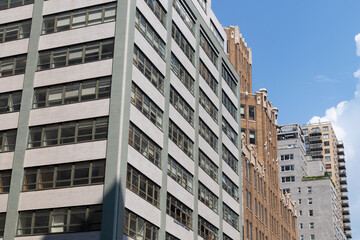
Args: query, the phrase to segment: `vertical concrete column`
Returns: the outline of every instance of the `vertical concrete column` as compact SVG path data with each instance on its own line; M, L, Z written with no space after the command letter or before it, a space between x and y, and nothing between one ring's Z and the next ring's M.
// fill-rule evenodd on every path
M172 0L168 0L167 19L166 25L167 27L166 50L165 63L166 61L166 70L165 74L164 91L165 103L163 117L163 147L161 156L162 182L160 192L160 198L161 220L161 224L159 234L159 239L165 239L166 231L166 223L167 185L167 176L168 158L169 126L169 116L170 94L170 82L171 60L171 56L172 24Z
M103 212L101 240L108 240L123 239L125 201L127 162L129 126L130 100L132 77L132 57L134 45L135 13L136 5L136 1L132 0L118 0L117 5L113 62L111 94L108 138L107 145L106 168L104 187Z
M33 15L28 50L26 66L22 93L21 106L19 116L15 150L14 155L10 188L8 200L6 219L4 233L4 239L13 239L16 235L18 219L18 211L21 189L22 191L22 186L24 171L24 161L28 138L29 130L29 125L30 111L32 107L34 78L37 67L38 51L39 38L41 34L42 16L44 0L34 0Z
M193 192L194 198L193 221L194 240L198 240L198 190L199 184L198 180L199 164L199 91L199 78L200 72L199 74L200 63L199 59L200 43L200 23L198 20L195 25L195 36L196 40L195 59L195 66L196 72L194 88L195 103L194 118L195 137L194 148L194 172L193 187L194 191Z

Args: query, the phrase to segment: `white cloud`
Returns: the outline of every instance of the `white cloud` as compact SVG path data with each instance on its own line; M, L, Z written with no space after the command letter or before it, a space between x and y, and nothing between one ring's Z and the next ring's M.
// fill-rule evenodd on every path
M333 79L332 79L326 76L322 75L318 75L314 77L315 80L320 83L336 83L340 81Z
M356 45L357 49L356 53L359 57L360 55L360 33L356 35L355 38Z
M313 116L309 122L314 123L327 121L331 121L338 139L343 140L345 148L345 154L350 202L350 210L352 226L353 239L360 239L360 230L354 226L360 226L360 188L358 188L358 172L360 161L360 86L360 80L355 89L354 95L351 99L341 102L335 106L326 110L324 116ZM360 33L355 38L357 49L357 55L360 56ZM354 73L354 77L360 79L360 68Z

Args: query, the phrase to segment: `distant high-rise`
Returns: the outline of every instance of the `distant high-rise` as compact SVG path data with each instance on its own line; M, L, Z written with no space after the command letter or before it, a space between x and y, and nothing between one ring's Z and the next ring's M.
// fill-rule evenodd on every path
M211 8L211 0L0 0L0 234L3 239L96 239L197 240L236 240L242 237L241 159L240 126L240 78L226 55L226 35Z
M350 215L348 195L346 171L344 149L344 145L342 141L339 141L330 122L322 122L324 123L302 125L305 136L305 143L306 153L312 156L313 159L321 159L326 169L327 174L329 174L335 186L337 193L340 211L340 223L348 239L352 238L351 232Z
M244 216L244 239L286 239L293 240L297 239L295 203L291 201L290 197L283 194L279 185L279 179L276 129L278 111L269 100L266 89L260 89L260 91L253 93L251 88L252 84L251 73L252 62L251 61L251 49L247 45L241 35L238 27L231 26L226 29L229 53L229 58L240 76L240 96L241 106L240 110L242 141L243 192Z
M346 237L341 225L341 206L338 200L338 194L334 185L321 159L312 157L306 154L305 139L304 134L299 124L287 124L279 126L277 135L278 141L278 148L280 161L279 165L280 177L280 184L283 189L284 193L291 195L291 199L297 200L298 222L298 235L300 240L311 239L329 239L346 240Z

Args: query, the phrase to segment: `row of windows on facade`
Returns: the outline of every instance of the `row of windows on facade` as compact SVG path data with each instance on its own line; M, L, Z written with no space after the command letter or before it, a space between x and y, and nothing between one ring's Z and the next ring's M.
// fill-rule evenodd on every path
M34 0L15 0L17 1L11 0L2 0L0 3L0 10L4 10L9 8L13 8L30 4L33 4L34 2Z
M266 183L263 177L260 176L260 173L257 172L251 163L248 159L245 159L245 167L244 165L245 178L251 185L252 181L252 176L253 174L253 186L265 199L266 197ZM252 169L254 169L252 174Z
M159 240L159 228L147 220L130 211L127 209L125 209L124 232L124 234L130 237L135 239L154 240ZM202 237L205 240L217 240L221 237L218 236L218 229L210 223L200 216L198 218L198 235ZM166 240L177 240L179 239L166 232ZM228 240L232 239L225 235L223 239Z
M34 89L33 108L39 108L51 106L56 106L64 104L68 104L98 99L106 98L110 97L111 79L110 77L106 77L102 78L98 78L81 81L77 82L58 85L54 85L46 87L38 88ZM5 113L19 111L20 107L22 92L20 91L5 93L0 94L0 114Z
M260 198L258 202L255 196L254 199L254 205L255 217L259 219L262 223L266 225L268 224L268 219L267 210L266 206L264 209L264 205L261 204L260 200ZM253 205L252 192L247 189L246 188L244 196L245 200L245 207L251 211L253 210Z
M255 130L251 130L243 129L242 127L241 132L242 133L244 133L246 138L245 139L246 142L249 142L249 144L254 144L255 146L256 142L256 132ZM250 133L247 135L247 131ZM247 137L248 136L248 140Z
M26 211L22 211L18 213L17 236L34 235L48 234L65 233L76 232L97 231L101 230L102 214L102 205L92 205L88 206L82 206L62 208L46 209ZM4 233L4 224L5 226L6 213L0 213L0 237L2 237Z
M255 120L255 107L253 106L248 106L248 119L251 120ZM245 105L241 105L240 109L240 113L241 119L246 119L246 116Z
M67 47L63 47L52 50L47 50L39 52L38 70L43 70L67 66L90 62L102 60L109 59L113 57L113 51L114 39L108 39L106 40L98 41L80 44ZM16 56L10 57L0 59L0 77L5 77L25 73L26 59L26 55L20 55Z
M59 13L52 15L44 16L43 20L42 29L42 34L47 34L51 33L64 31L97 24L115 21L116 9L116 3L110 3L110 4L95 6L72 11ZM29 38L30 34L31 26L31 20L25 20L17 22L9 23L0 26L0 43L5 42L22 39ZM2 6L0 2L0 11ZM20 2L18 1L9 1L12 2Z
M76 163L44 166L25 168L23 182L22 191L29 191L50 189L70 187L99 184L104 183L105 169L105 160L97 160L93 161L87 161ZM0 171L0 193L8 193L10 189L11 170Z

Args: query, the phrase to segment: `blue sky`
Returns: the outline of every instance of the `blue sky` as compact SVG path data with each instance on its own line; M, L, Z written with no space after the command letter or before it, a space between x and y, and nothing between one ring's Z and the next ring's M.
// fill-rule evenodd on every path
M356 170L359 166L360 156L360 130L357 129L360 122L360 69L360 38L360 34L357 39L359 48L357 51L355 38L360 32L360 0L304 0L300 1L292 0L212 0L212 8L220 22L223 26L238 25L248 45L252 48L253 56L253 91L263 88L267 88L270 100L279 110L278 124L283 124L292 122L306 123L310 120L332 120L338 138L344 140L347 165L353 240L360 240L360 189L357 185Z

